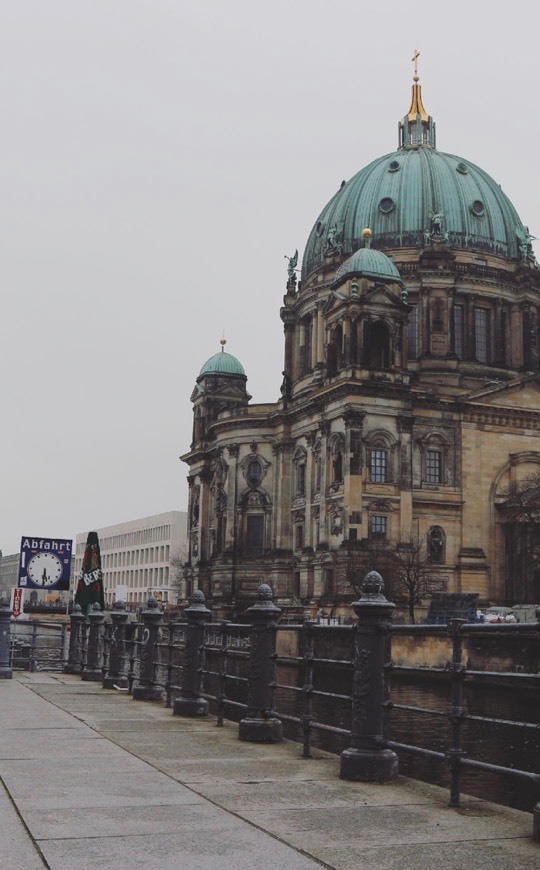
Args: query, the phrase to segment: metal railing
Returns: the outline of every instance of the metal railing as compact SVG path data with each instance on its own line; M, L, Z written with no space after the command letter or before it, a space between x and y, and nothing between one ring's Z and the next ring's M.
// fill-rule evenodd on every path
M463 772L472 770L499 776L509 776L540 793L540 772L506 765L497 757L487 760L466 745L463 730L473 723L478 728L513 728L532 741L539 738L539 723L468 712L464 700L464 687L488 680L493 687L515 685L532 689L540 688L540 624L469 624L455 618L448 626L391 625L388 617L361 614L360 606L369 593L353 606L360 620L354 625L278 624L279 611L266 598L250 609L251 623L210 623L202 594L196 591L193 605L185 611L186 621L163 624L156 603L143 612L141 622L123 622L85 621L80 614L72 616L69 655L67 624L36 622L12 625L11 666L33 670L60 670L71 661L79 674L94 673L93 679L106 678L114 658L114 679L124 679L127 691L144 699L161 699L179 715L203 715L210 705L219 728L226 719L251 723L241 739L258 739L270 728L268 740L281 739L275 721L286 727L288 735L301 741L303 757L310 758L314 744L330 748L328 740L361 745L370 714L376 715L371 750L420 757L449 767L450 807L460 806ZM505 637L517 638L521 647L536 648L536 670L513 672L493 666L486 670L472 666L465 641L497 648ZM414 639L416 649L427 636L448 641L450 655L442 667L391 663L392 640ZM404 716L425 717L444 725L438 730L443 748L435 749L391 738L392 710ZM435 678L446 691L446 711L419 704L391 702L400 680L405 677L422 678ZM381 709L369 712L370 692L378 675L360 673L368 658L378 652L365 633L372 628L372 642L382 646L380 676L384 687L376 702ZM534 809L535 838L540 836L540 803ZM89 654L95 658L97 648L100 668L89 667ZM252 727L261 729L258 738L250 736ZM80 618L79 630L74 634L74 619ZM484 661L489 662L489 649L485 649Z

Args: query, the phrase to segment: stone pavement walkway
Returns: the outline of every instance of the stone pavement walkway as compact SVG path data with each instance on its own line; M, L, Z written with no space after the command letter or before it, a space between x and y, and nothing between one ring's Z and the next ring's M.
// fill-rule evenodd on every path
M92 870L98 868L164 870L248 870L310 870L321 866L341 870L383 870L387 868L425 870L526 870L540 866L540 846L531 840L532 815L471 798L459 810L447 808L447 791L407 779L385 785L342 782L338 777L339 758L319 751L313 760L302 759L300 745L290 742L269 746L240 743L233 722L218 730L214 720L185 720L158 704L134 701L130 696L66 675L18 674L12 681L0 681L0 864L3 870Z

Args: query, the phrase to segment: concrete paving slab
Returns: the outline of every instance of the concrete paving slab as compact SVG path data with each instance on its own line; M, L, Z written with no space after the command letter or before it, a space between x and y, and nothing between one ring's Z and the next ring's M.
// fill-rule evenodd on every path
M184 789L176 782L149 767L133 766L130 772L118 770L108 774L101 772L97 774L85 765L77 776L62 776L62 772L43 769L39 778L33 778L27 771L21 771L20 763L16 761L15 766L8 772L0 771L2 777L10 794L18 805L31 809L114 806L139 806L172 803L190 803L194 801L193 794L189 789Z
M216 870L216 865L222 870L253 870L254 866L261 870L320 870L320 863L291 849L286 845L271 838L239 821L237 826L226 831L218 830L190 831L175 835L146 835L139 837L115 837L52 841L38 841L52 870L66 870L113 867L117 870L133 870L138 867L147 870Z
M482 804L481 810L476 806L472 818L463 807L460 812L439 806L416 805L408 803L389 807L380 806L333 808L263 812L247 810L241 816L300 849L325 847L329 840L350 844L360 849L365 846L394 846L473 839L492 839L495 830L498 837L527 836L530 830L525 824L526 815L520 813L517 817L493 805ZM521 830L516 827L516 818L523 819ZM399 825L395 822L399 810Z
M42 870L46 865L33 841L30 837L1 781L0 782L0 840L2 856L2 867L14 870Z
M513 839L495 839L489 842L484 841L478 842L473 841L427 844L417 844L409 846L371 848L342 846L338 843L322 848L312 848L311 854L322 862L324 866L334 867L340 870L407 870L412 867L416 870L532 870L539 866L538 848L534 843Z
M328 780L296 782L293 789L284 789L282 781L270 781L244 783L231 781L196 785L197 792L231 811L243 814L247 809L251 812L265 810L273 813L278 810L306 808L318 809L323 808L370 806L392 806L401 805L405 802L423 804L431 806L437 803L446 805L447 801L442 800L441 790L423 783L418 783L408 780L376 786L365 783L349 783L345 790L340 783L336 784Z
M229 828L231 824L236 824L232 815L212 805L196 794L185 789L185 802L152 806L69 808L49 810L30 810L24 812L24 820L32 831L34 837L39 840L60 839L78 839L95 831L99 831L100 837L133 835L139 837L146 834L179 833L194 829L204 832L209 825L215 830L224 830Z
M298 782L307 781L318 782L322 779L336 780L337 774L336 761L318 762L316 771L310 766L300 761L295 764L290 762L285 766L276 764L272 759L242 758L232 758L225 760L213 759L211 764L206 764L203 760L191 762L187 760L162 759L154 761L154 766L177 780L192 785L196 783L237 782L250 782L254 781L281 782L285 788L285 783L290 782L294 787Z

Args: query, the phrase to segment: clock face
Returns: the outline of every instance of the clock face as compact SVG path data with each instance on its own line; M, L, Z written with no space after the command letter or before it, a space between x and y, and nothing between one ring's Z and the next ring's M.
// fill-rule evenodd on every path
M63 568L62 563L58 557L51 553L45 553L41 552L32 557L29 562L27 571L29 580L36 585L45 587L54 585L61 579Z

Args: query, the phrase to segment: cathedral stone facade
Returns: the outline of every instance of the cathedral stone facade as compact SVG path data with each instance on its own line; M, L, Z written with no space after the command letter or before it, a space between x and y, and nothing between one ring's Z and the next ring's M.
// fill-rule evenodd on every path
M279 402L251 405L243 366L223 348L203 365L192 396L194 412L193 443L182 459L190 466L188 592L200 587L220 614L233 616L246 608L261 581L271 584L281 606L293 614L346 613L353 598L349 567L373 548L423 540L430 569L430 591L477 592L481 604L540 600L540 568L535 531L507 511L508 486L540 471L539 336L540 273L532 250L531 235L498 183L471 161L436 150L435 125L423 106L420 84L415 76L410 110L399 124L399 149L374 161L341 186L316 220L304 251L301 280L296 279L296 256L291 259L281 315L284 326L284 368ZM514 557L519 548L527 550L528 559Z

